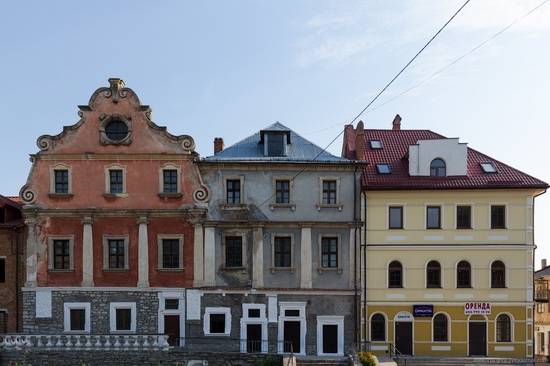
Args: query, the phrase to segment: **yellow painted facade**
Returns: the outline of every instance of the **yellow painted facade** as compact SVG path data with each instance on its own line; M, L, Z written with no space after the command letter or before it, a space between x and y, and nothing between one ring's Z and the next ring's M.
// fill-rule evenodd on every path
M383 356L388 350L388 344L400 345L409 354L417 356L462 356L479 355L522 358L534 355L533 340L533 210L534 196L542 192L534 189L452 189L448 190L367 190L363 192L363 214L366 224L363 241L365 248L363 259L364 315L362 321L363 339L370 342L374 353ZM457 229L457 206L470 207L471 228ZM491 229L491 207L504 207L505 228ZM470 265L469 286L458 285L458 264L462 260ZM428 264L432 261L439 263L439 286L428 286ZM495 286L491 276L497 276L491 268L497 260L504 264L504 287ZM439 207L440 228L428 229L427 215L428 207ZM390 207L402 207L402 229L390 228ZM401 286L390 283L390 263L396 261L401 264ZM491 308L483 314L466 314L465 303L485 304ZM432 316L420 317L414 314L414 305L433 307ZM447 324L434 336L434 318L442 313ZM384 316L383 336L378 324L373 326L372 318L375 314ZM497 319L503 320L497 326ZM408 335L407 327L412 329Z

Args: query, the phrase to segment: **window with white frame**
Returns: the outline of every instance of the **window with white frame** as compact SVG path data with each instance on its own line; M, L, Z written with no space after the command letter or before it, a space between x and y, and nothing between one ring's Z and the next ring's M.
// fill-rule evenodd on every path
M105 167L105 193L108 195L123 195L127 193L126 188L126 167L122 165L118 164L112 164Z
M167 163L159 168L159 196L164 197L181 197L181 167L171 163Z
M168 235L160 234L157 239L158 247L158 268L165 270L179 270L183 269L183 235Z
M48 270L74 270L74 236L50 236L48 239Z
M113 333L136 333L136 302L110 302L110 331Z
M90 311L91 307L90 303L84 302L77 303L64 303L64 332L86 333L90 333Z
M128 250L129 239L128 235L122 236L116 236L104 235L103 238L104 270L125 270L129 269L129 265Z
M204 335L223 336L229 336L231 332L231 313L230 308L226 307L206 307L204 317Z
M65 164L60 163L50 167L50 195L72 195L72 167Z
M341 271L341 239L340 235L320 235L318 240L319 262L318 272L321 273L325 270L337 270L340 275Z

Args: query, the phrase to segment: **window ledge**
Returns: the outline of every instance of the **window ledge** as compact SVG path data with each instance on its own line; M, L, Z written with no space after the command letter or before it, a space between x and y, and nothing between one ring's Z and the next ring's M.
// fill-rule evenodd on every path
M334 272L335 270L338 274L342 274L342 268L340 267L318 267L317 269L319 274L322 274L324 270L325 271Z
M246 274L247 272L247 271L246 267L228 267L222 266L221 269L224 272L233 272L242 271L243 274Z
M280 209L288 208L292 210L293 211L295 211L296 205L297 204L283 203L272 203L274 204L270 204L269 206L272 211L277 208L277 209L281 208Z
M277 271L289 271L290 273L294 273L295 271L295 267L270 267L271 271L271 273L275 273Z
M117 335L125 335L136 334L136 331L134 330L112 330L111 329L110 334Z
M224 203L220 205L221 209L225 211L231 211L248 210L248 206L246 204L238 203Z
M105 193L102 195L106 198L119 198L128 197L128 193Z
M336 208L340 211L342 211L343 205L344 204L317 204L316 206L318 211L319 211L323 208Z
M205 333L204 335L208 337L217 337L215 336L222 337L228 337L231 335L228 333Z
M182 272L186 269L184 268L157 268L157 271L160 272Z
M180 198L184 195L181 193L158 193L158 196L161 198Z
M48 272L57 273L70 273L74 272L74 269L60 269L50 268L49 267Z
M103 271L106 272L129 272L129 268L104 268Z
M79 331L73 330L66 330L62 333L66 334L75 335L89 335L90 333L90 331L88 330L77 330Z
M53 198L69 198L73 197L73 194L71 193L48 193L48 197Z

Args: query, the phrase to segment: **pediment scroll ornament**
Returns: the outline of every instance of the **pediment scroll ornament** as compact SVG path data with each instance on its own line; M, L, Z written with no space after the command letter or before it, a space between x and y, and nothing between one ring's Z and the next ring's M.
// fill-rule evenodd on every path
M36 195L35 192L26 185L20 190L20 193L19 195L21 200L26 204L30 204L34 203L36 199Z
M118 103L119 99L127 97L127 90L126 90L124 81L118 78L111 78L107 80L111 83L109 89L105 90L103 95L108 98L110 97L114 103Z

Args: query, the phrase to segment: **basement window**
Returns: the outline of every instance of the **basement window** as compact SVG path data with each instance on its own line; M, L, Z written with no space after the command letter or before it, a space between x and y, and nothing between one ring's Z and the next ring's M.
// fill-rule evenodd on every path
M391 172L389 165L390 164L383 163L385 164L378 164L376 165L377 169L377 172L380 174L390 174Z
M481 162L480 165L481 167L485 173L497 173L497 171L493 163L491 162Z
M381 140L370 140L369 142L372 149L382 149L382 144Z

